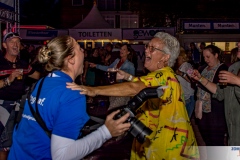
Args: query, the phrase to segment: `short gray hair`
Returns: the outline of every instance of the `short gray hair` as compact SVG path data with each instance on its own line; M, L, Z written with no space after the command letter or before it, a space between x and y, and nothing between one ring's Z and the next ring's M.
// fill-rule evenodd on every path
M163 32L157 32L154 36L155 38L159 38L164 44L163 50L165 53L170 55L170 60L169 58L168 66L170 67L174 66L175 63L177 58L178 58L178 56L180 52L180 45L178 40L174 37L167 33Z

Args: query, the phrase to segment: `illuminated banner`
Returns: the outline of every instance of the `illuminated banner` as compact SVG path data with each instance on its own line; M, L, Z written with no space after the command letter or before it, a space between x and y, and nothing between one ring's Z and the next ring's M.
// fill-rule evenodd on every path
M121 33L121 29L69 29L69 35L78 40L87 40L92 39L90 40L105 39L117 39L121 40L122 38Z
M184 23L184 29L211 29L211 23Z
M158 32L165 32L170 34L174 36L175 34L175 28L171 27L167 27L165 28L153 28L149 29L141 28L132 29L130 28L122 29L123 39L132 40L149 40Z
M213 28L216 29L239 29L239 23L213 23Z
M31 40L49 40L56 37L56 36L67 35L68 35L68 30L32 30L24 29L20 29L20 35L22 39Z
M183 21L183 30L238 30L240 29L239 24L240 22L235 21L234 23L234 21L228 22L218 22L220 21L213 22L209 21L203 22L204 21L198 22L185 21L184 23Z
M27 30L26 36L31 37L29 36L38 37L56 37L58 32L57 30L52 30L54 31L50 30L51 31L45 30L40 30L42 31L38 30Z

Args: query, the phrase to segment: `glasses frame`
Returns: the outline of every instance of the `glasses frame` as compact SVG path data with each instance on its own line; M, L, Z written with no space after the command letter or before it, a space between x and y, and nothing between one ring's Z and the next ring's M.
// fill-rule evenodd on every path
M153 46L148 45L150 44L145 44L145 49L149 49L150 53L152 53L156 50L163 52L165 54L167 53L163 50L157 48Z

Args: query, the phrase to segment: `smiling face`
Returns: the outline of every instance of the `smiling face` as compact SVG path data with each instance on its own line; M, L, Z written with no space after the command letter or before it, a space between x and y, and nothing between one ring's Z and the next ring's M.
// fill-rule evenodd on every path
M20 39L17 37L13 37L15 38L10 38L6 40L7 41L3 43L3 47L6 49L6 53L11 56L17 56L19 53L21 44L20 43Z
M219 63L218 54L213 55L215 54L211 53L209 49L204 49L203 54L205 62L206 62L209 67L213 67L217 65Z
M144 66L150 71L154 71L159 69L163 67L164 67L165 62L168 60L169 56L170 55L165 54L162 50L164 46L164 45L160 39L158 38L153 38L149 43L147 47L145 49L145 61Z

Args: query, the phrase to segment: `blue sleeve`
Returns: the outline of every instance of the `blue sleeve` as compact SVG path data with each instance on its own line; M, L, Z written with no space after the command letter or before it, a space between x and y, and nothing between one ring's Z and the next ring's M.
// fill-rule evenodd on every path
M129 65L129 72L128 73L134 76L135 76L135 68L133 64Z
M119 59L116 59L113 63L108 66L101 65L97 64L96 67L96 68L101 70L106 71L109 69L107 68L111 68L116 67L114 66L118 63Z
M134 76L135 76L135 68L132 62L128 61L127 61L122 68L119 68L122 70Z

